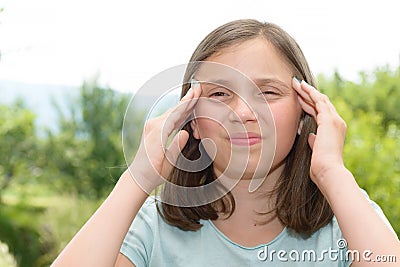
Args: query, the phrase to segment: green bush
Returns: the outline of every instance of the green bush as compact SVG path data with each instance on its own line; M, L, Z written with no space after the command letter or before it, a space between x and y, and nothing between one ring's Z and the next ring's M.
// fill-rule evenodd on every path
M0 206L0 239L8 245L10 253L13 254L19 266L23 267L26 266L49 266L55 258L83 225L99 205L101 201L96 201L82 196L66 194L61 195L51 191L47 185L26 185L20 186L15 184L4 191L4 201L2 206Z
M344 158L346 166L352 171L359 185L369 193L370 198L380 205L394 228L398 236L400 236L400 120L398 109L400 103L400 69L392 70L386 67L376 69L372 74L360 73L360 82L356 83L343 80L337 72L334 76L329 78L322 76L318 77L320 90L327 94L331 99L339 113L347 123L347 132L344 150Z

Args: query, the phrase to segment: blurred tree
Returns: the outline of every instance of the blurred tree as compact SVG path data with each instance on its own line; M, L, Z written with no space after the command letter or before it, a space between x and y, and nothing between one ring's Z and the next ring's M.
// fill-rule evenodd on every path
M388 65L384 67L378 68L375 72L375 77L373 80L371 91L375 92L375 96L373 104L376 111L384 115L382 117L382 123L387 130L392 124L400 125L400 114L399 110L400 100L400 67L396 70L391 70Z
M37 181L38 174L35 162L38 154L38 140L35 133L35 127L34 122L35 116L31 111L26 108L21 100L18 100L10 106L0 106L0 139L1 143L0 150L0 198L11 187L17 188L21 186L27 186ZM42 247L38 232L35 228L35 224L33 218L42 212L42 210L33 208L24 201L24 197L15 199L12 203L2 201L0 205L0 240L6 242L10 251L14 256L19 266L33 266L39 257L42 251Z
M379 113L382 117L382 122L385 129L386 129L392 124L400 124L400 112L398 112L398 107L400 104L400 68L392 69L388 66L383 66L375 69L372 73L360 72L360 82L356 83L343 80L339 73L336 71L333 78L328 78L321 75L318 78L322 90L330 96L344 100L349 106L350 104L352 110L361 110L368 113Z
M2 193L16 177L25 180L26 175L35 168L35 155L37 155L37 140L35 134L34 120L35 116L32 112L25 108L23 103L21 100L17 100L12 106L0 106L0 138L1 142L0 151L0 203Z
M390 70L388 67L378 68L371 74L360 72L360 83L344 81L337 72L330 78L319 75L319 88L330 97L336 108L346 122L348 126L344 151L344 157L346 165L354 174L360 186L368 192L371 198L377 202L385 212L399 236L400 234L400 116L397 110L400 103L400 78L397 71Z
M75 190L79 193L96 198L100 198L110 191L121 174L126 168L122 145L121 133L125 111L129 100L129 95L106 88L100 88L96 81L86 82L82 85L79 98L71 99L66 115L58 106L60 132L54 133L49 133L45 153L41 165L50 165L57 178L52 178L53 182L63 189ZM138 116L138 123L143 120L144 116ZM139 139L142 132L138 132L135 136Z

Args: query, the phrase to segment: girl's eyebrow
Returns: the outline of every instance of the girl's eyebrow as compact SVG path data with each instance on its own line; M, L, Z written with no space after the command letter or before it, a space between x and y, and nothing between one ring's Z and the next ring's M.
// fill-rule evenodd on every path
M251 81L255 82L253 83L258 86L270 84L274 84L279 87L286 90L290 90L290 87L284 82L278 79L274 78L258 78ZM228 88L232 88L230 87L235 85L232 84L232 81L225 79L209 79L202 81L208 84L221 85Z
M205 80L201 82L203 82L211 84L222 85L226 86L230 86L232 84L231 81L223 79L211 79L209 80Z
M255 79L254 82L256 85L271 84L275 84L284 87L284 88L289 90L290 89L288 85L284 82L278 79L272 78L261 78L259 79Z

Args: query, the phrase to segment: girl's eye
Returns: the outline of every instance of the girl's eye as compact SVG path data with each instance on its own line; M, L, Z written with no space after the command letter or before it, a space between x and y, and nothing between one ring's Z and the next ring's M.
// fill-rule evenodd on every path
M266 91L262 92L264 95L277 95L277 93L273 91Z
M266 91L262 91L261 93L267 100L271 100L276 99L280 96L280 93L276 91L272 90L264 90Z
M222 101L228 101L230 99L231 95L227 90L216 90L209 93L209 99L213 100Z
M209 96L212 97L221 97L230 96L226 93L224 92L217 92L213 93Z

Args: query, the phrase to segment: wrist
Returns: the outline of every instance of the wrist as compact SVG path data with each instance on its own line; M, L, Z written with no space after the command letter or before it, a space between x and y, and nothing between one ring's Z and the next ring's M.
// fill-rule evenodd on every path
M155 188L160 184L158 183L157 183L151 179L149 179L142 174L138 171L130 167L122 174L121 178L125 180L137 190L139 190L146 194L146 195L150 195Z
M326 171L319 174L314 180L317 186L325 197L325 198L329 199L331 195L336 195L342 188L350 186L352 184L356 184L355 180L351 172L343 165L338 166L330 169Z

